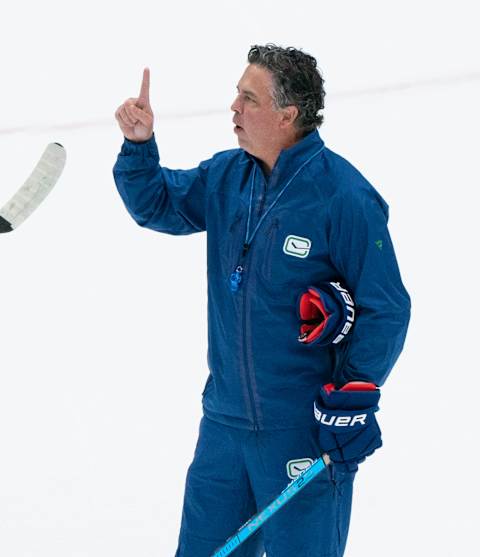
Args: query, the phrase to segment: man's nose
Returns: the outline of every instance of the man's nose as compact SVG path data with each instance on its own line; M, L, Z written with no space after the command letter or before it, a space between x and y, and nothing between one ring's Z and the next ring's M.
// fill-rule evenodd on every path
M241 113L241 105L240 101L239 96L237 96L231 106L231 110L234 112Z

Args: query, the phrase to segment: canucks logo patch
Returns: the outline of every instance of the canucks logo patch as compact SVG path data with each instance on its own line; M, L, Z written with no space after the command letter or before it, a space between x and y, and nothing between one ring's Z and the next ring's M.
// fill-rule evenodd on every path
M283 247L283 251L285 254L301 258L306 258L309 254L311 247L312 243L310 239L293 235L288 235L285 240Z
M303 458L301 459L297 459L288 461L286 465L287 470L287 474L290 479L294 479L300 475L301 473L312 465L313 461L311 458Z

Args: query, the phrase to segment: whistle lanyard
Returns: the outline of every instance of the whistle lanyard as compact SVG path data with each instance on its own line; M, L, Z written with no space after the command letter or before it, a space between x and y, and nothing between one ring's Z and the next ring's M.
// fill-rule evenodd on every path
M241 258L230 278L230 289L234 292L238 291L243 278L244 268L242 264L243 260L247 254L249 249L258 230L270 212L277 203L283 194L293 181L306 165L324 150L325 146L323 146L317 151L301 165L281 190L273 201L261 217L258 222L252 233L250 234L251 217L252 213L254 187L257 167L254 165L253 174L251 182L249 207L246 232Z

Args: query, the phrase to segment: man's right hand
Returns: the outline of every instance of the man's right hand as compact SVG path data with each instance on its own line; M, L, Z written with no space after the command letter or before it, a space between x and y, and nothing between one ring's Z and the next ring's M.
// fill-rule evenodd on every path
M154 118L150 103L149 95L150 77L150 72L148 68L144 68L142 83L140 93L138 98L129 98L117 109L115 116L124 135L129 140L135 142L141 142L149 140L153 134L153 122Z

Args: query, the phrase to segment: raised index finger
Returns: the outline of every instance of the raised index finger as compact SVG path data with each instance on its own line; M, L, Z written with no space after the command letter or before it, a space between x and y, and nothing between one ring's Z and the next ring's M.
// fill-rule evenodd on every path
M147 103L149 102L149 98L150 76L150 72L149 68L145 68L143 72L143 76L139 98L143 100Z

